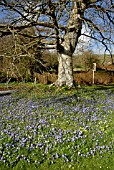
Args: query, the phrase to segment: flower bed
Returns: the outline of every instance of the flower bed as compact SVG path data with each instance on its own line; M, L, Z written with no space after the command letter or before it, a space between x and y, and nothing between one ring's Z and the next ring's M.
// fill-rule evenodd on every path
M112 170L114 166L113 162L114 160L114 155L113 151L114 147L114 122L114 94L112 90L89 90L81 89L77 91L69 91L65 93L49 95L44 97L44 96L41 97L32 95L26 96L19 95L14 94L6 96L0 96L0 125L1 129L0 144L0 167L7 169L15 169L13 170L29 168L30 169L57 169L59 168L67 170L68 169L77 169L80 167L81 170L90 169L94 166L96 169L107 168Z

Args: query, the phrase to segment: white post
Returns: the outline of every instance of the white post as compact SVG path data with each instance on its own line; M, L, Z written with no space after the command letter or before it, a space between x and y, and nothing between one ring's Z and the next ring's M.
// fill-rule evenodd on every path
M36 77L35 75L34 83L36 86Z
M93 73L93 83L94 85L95 76L94 72L96 71L96 63L93 63L93 71L92 69Z
M94 70L92 70L93 72L93 85L94 83Z

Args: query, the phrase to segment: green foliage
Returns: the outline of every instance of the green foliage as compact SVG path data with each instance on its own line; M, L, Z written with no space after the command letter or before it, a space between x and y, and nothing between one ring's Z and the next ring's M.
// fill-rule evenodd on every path
M84 52L80 55L76 56L73 57L74 67L81 68L85 68L85 70L92 69L93 65L93 63L100 63L101 61L102 60L100 55L92 54L94 53L90 50Z

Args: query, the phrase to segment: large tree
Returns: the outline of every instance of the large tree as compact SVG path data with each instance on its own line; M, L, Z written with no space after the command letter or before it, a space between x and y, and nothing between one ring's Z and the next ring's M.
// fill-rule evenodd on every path
M35 31L35 35L33 36L34 40L40 42L39 47L44 49L55 48L58 53L58 59L59 63L58 70L58 78L55 84L59 86L66 85L70 87L74 87L73 77L72 60L72 56L75 50L78 43L79 38L81 35L82 26L85 26L85 28L89 28L90 33L86 35L83 32L83 35L87 36L100 43L104 45L106 50L111 54L111 47L113 43L113 23L114 25L113 17L114 9L113 0L33 0L0 0L0 9L2 22L0 25L0 36L9 35L13 33L13 35L22 34L27 37L32 35L25 34L21 31L26 28L33 27ZM3 17L5 22L3 25L3 18Z

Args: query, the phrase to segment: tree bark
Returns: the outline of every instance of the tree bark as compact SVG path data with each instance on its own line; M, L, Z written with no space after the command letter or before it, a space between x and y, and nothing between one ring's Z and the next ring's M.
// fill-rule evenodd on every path
M79 38L81 34L82 24L82 18L84 14L84 10L86 5L83 2L83 0L76 0L78 1L74 1L73 4L72 12L70 16L66 33L64 37L64 40L62 44L58 45L58 49L59 55L58 60L59 64L58 69L58 79L56 83L56 85L61 86L66 85L71 88L74 87L73 71L72 60L72 54L74 53L76 46L78 42L78 38Z
M72 60L72 56L62 53L63 54L59 54L58 61L59 61L58 72L58 79L56 83L57 86L61 86L66 85L69 87L73 87L74 83L73 85L73 75Z

